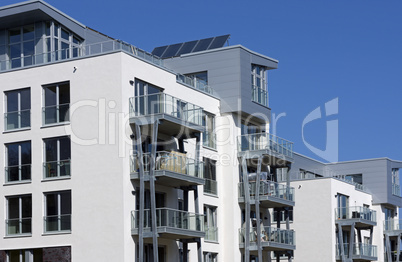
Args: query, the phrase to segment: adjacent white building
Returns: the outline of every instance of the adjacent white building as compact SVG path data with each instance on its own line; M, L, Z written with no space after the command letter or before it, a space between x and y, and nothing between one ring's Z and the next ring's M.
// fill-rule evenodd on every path
M292 142L269 134L270 110L268 102L267 71L277 68L278 61L240 46L226 46L228 35L159 47L148 53L132 45L109 37L84 25L42 1L34 0L0 8L0 88L4 120L0 121L0 147L3 153L0 198L0 223L0 262L81 261L203 261L207 262L226 261L398 261L401 235L397 211L401 204L399 173L402 162L380 159L325 164L294 153Z

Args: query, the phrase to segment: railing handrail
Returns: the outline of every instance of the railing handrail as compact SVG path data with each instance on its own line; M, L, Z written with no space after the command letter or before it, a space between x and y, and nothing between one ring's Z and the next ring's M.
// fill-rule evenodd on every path
M164 150L160 151L156 151L156 156L157 158L159 152L159 154L164 153L169 154L173 152L178 152L176 151L169 151ZM196 160L192 158L188 157L185 155L186 156L182 156L184 157L188 160L192 160L196 163L203 163L203 161L201 160ZM139 154L135 153L133 153L129 155L131 156L129 157L134 158L139 157ZM143 156L147 156L151 154L150 152L145 152L147 153L143 153ZM178 153L180 153L179 151Z
M71 159L64 159L62 160L48 161L43 162L43 164L55 163L64 162L71 162Z
M6 166L5 167L6 170L10 168L19 167L26 166L30 166L33 164L20 164L22 165L18 165Z
M193 212L185 211L171 208L165 207L161 208L156 208L156 211L165 211L163 210L177 212L181 213L194 215L203 217L204 215L201 213L198 214ZM144 209L144 212L149 212L152 210L150 209ZM133 210L132 213L137 212L139 212L139 210Z
M54 107L59 107L67 105L70 105L70 103L63 103L65 104L61 104L46 106L42 106L42 109Z
M148 97L153 96L161 96L165 98L166 97L170 98L174 98L181 102L185 103L186 105L190 105L195 107L196 108L181 110L184 112L191 111L195 111L202 110L202 107L199 106L182 99L168 94L163 92L159 92L159 93L150 94L142 95L137 95L129 98L131 99L135 99ZM164 99L163 99L162 102L171 102ZM177 108L181 109L180 107Z
M56 217L58 217L56 218L70 216L73 214L62 214L58 215L52 215L48 216L50 215L44 216L44 219Z
M23 218L10 218L12 219L8 218L4 220L6 220L6 222L11 221L19 221L26 220L30 220L33 218L31 217L25 217Z
M24 110L10 111L4 113L5 115L14 113L18 113L27 111L31 111L31 109L22 109Z
M259 132L261 133L246 134L237 136L240 138L242 137L259 136L269 136L273 138L276 138L275 142L280 141L285 142L287 144L292 144L294 143L290 141L280 137L267 132ZM271 139L270 139L271 141L273 140Z
M194 79L188 76L178 73L176 73L176 78L177 82L184 84L198 90L200 90L209 94L214 94L214 89L207 84L204 84L203 87L205 88L201 88L195 83L202 81L202 79L195 77ZM189 80L187 81L183 81L182 78L185 79ZM205 89L207 90L204 90Z
M264 183L265 182L271 184L278 185L276 186L282 187L288 189L293 189L294 191L294 187L285 185L284 184L269 180L260 180L260 184ZM247 183L251 184L255 184L258 182L256 181L250 181ZM244 182L239 182L238 184L239 186L244 184Z

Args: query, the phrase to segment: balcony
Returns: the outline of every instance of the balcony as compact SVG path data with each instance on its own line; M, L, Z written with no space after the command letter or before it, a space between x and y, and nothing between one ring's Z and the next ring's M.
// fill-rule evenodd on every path
M268 91L257 86L253 85L252 88L252 101L253 101L266 107L268 107Z
M31 181L31 164L27 164L23 165L9 166L5 167L5 171L6 177L5 181L6 183L23 182Z
M15 130L18 129L28 128L31 126L30 117L31 119L31 114L30 109L26 109L28 110L24 110L11 112L4 113L5 127L5 131Z
M176 74L176 79L178 83L181 83L186 85L194 89L196 89L209 94L212 95L214 95L214 90L202 80L197 78L193 78L180 74Z
M259 196L260 206L267 208L280 207L286 207L286 206L290 207L295 205L295 201L294 196L295 198L294 188L281 184L271 181L260 181ZM254 204L256 192L256 182L250 182L249 184L250 196L250 200L251 204ZM239 203L245 203L244 190L244 183L239 183L238 185L239 199Z
M293 162L293 143L291 142L268 133L257 133L255 134L242 135L238 137L238 145L239 157L244 156L249 159L252 158L256 158L262 155L264 164L274 165L281 166L286 164L285 162Z
M32 218L18 218L14 219L6 219L6 235L8 236L21 235L31 235L32 231Z
M156 151L155 174L156 179L155 183L175 187L195 185L204 185L203 172L203 162L188 158L185 154L173 151L170 152L166 151ZM132 155L130 163L130 178L134 180L139 180L139 170L140 160L138 155ZM144 177L145 181L149 181L150 157L150 153L145 153L143 156L143 163L145 172Z
M45 179L66 178L71 176L71 161L72 160L69 159L65 160L55 161L51 161L45 162L43 165L44 171L44 179Z
M207 241L214 242L218 242L218 228L216 227L205 227L205 235L204 240Z
M192 213L185 211L176 210L168 208L156 208L156 220L157 232L161 238L178 239L187 239L201 237L205 237L204 224L204 217L202 214L198 214ZM151 229L151 213L149 209L145 209L144 212L144 237L152 238ZM131 212L132 224L132 235L139 235L139 212L140 211L136 210Z
M357 206L351 206L353 207L336 208L335 211L335 219L337 224L346 225L350 225L354 222L356 227L368 227L377 225L376 218L376 211L370 209L365 207Z
M402 233L402 220L394 219L390 219L392 220L385 220L384 223L384 232L385 232L390 236L397 236Z
M345 257L350 258L357 261L370 261L377 260L377 246L367 244L359 243L355 243L357 244L353 244L352 253L351 257L350 255L349 257L349 251L350 245L348 244L343 244L344 248L344 253ZM341 248L340 244L336 245L336 260L342 260L341 249Z
M183 136L192 137L194 133L204 132L204 128L202 124L203 109L200 107L164 93L157 93L148 95L132 97L129 101L130 124L145 125L153 124L156 120L162 120L158 127L160 132L170 136Z
M59 215L45 216L44 219L44 229L45 233L54 232L70 232L71 230L71 214L62 214L64 215Z
M218 195L218 187L217 182L216 180L206 179L205 178L204 193L216 196Z
M251 227L249 235L250 243L250 251L254 251L258 249L257 246L257 238L259 234L261 238L261 245L264 251L276 251L295 250L295 232L292 230L288 230L271 227L261 227L261 233L257 234L257 227ZM240 248L245 248L245 229L243 228L239 230L239 238Z

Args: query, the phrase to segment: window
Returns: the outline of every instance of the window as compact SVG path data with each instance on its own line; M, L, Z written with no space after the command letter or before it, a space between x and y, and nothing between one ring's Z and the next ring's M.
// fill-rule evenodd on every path
M45 139L44 142L45 151L44 160L44 178L46 179L50 178L71 177L71 152L70 137L60 137L56 138Z
M392 172L391 170L392 176L392 194L396 196L401 196L400 187L399 169L400 168L392 168Z
M31 141L23 142L9 144L6 145L6 161L7 165L5 168L6 179L6 183L14 182L29 181L31 180Z
M299 179L315 179L313 178L323 177L320 175L318 175L312 172L301 169L299 171L300 176Z
M338 210L337 214L337 218L340 219L348 219L349 217L349 197L345 195L337 193L337 210Z
M206 262L217 262L218 260L218 255L217 253L209 252L203 252L203 261Z
M8 53L10 61L10 68L16 68L24 66L27 66L35 64L35 42L34 44L35 30L34 25L26 25L26 26L10 29L8 32L8 42L9 44L8 49Z
M218 242L218 238L217 221L217 209L216 207L208 206L204 206L204 220L205 236L205 240L216 242Z
M266 72L266 68L262 66L256 65L252 65L251 68L251 73L252 95L252 101L256 102L264 106L268 106L268 96L267 87Z
M201 72L186 74L185 76L184 83L194 87L195 88L201 90L205 92L210 93L212 92L208 85L208 75L206 71Z
M210 158L203 158L204 166L204 174L205 182L204 189L204 193L215 195L219 195L218 194L216 175L216 160L208 159Z
M205 130L203 134L203 146L212 148L216 149L216 145L215 126L215 116L206 112L204 112L203 118L203 122L202 124L205 128Z
M263 126L259 126L249 123L244 122L246 121L242 121L241 126L241 151L253 150L266 149L267 143L266 139L270 137L265 133L265 127Z
M140 115L144 115L156 113L161 113L163 112L160 106L162 101L160 101L162 98L160 94L162 91L161 89L153 85L135 78L134 95L134 104L131 105L132 109L136 114Z
M43 91L43 96L44 106L42 110L43 112L43 124L45 125L66 122L70 120L69 116L70 96L70 87L69 83L60 83L62 84L57 84L46 86L44 86Z
M44 219L45 225L45 232L50 232L71 231L71 212L72 208L71 201L71 191L65 191L63 192L53 192L45 194L45 215Z
M288 168L276 168L275 170L277 175L278 181L279 182L286 182L287 180L288 172ZM272 180L271 178L270 180Z
M30 88L23 89L10 91L5 93L6 101L5 110L6 108L5 119L5 131L11 130L30 127L30 111L31 107Z
M280 223L285 223L286 221L285 214L285 210L279 210L281 211L274 210L272 218L273 223L278 221L277 219L278 213L279 211L279 219ZM293 222L293 207L289 207L289 221L292 222Z
M31 234L32 210L32 204L31 195L24 196L15 196L7 198L7 214L6 227L7 229L6 234L8 235Z

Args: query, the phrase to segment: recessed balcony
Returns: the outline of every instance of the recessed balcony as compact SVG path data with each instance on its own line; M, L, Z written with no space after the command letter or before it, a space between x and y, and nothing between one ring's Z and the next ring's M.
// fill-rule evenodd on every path
M288 186L271 181L260 181L259 196L260 206L267 208L280 207L289 207L295 205L295 192L293 187L288 187ZM256 189L257 189L256 182L249 182L250 201L252 205L255 203ZM244 187L244 183L238 183L238 190L239 194L238 198L240 203L245 203Z
M167 208L156 208L156 226L159 237L171 239L185 239L196 238L205 236L204 225L204 216L201 214L197 214L189 212ZM144 237L148 238L152 237L151 227L152 223L151 212L148 208L144 212ZM131 212L132 224L132 235L138 236L139 232L139 211L137 210Z
M384 232L391 236L397 236L402 233L402 220L395 219L391 219L389 220L385 220L384 223Z
M149 125L155 123L155 121L159 121L158 131L170 136L180 137L178 136L193 137L193 133L199 133L204 131L202 124L203 109L200 107L164 93L157 93L146 95L133 97L129 99L130 109L130 124L142 125Z
M239 157L245 156L248 159L253 159L258 157L263 156L262 160L264 165L285 166L289 162L293 162L293 143L291 142L268 133L257 133L253 134L242 135L238 137L238 151Z
M173 187L196 185L204 185L205 181L203 177L203 168L204 166L202 161L197 161L186 156L186 154L173 151L170 152L166 151L156 152L155 167L155 175L156 179L155 183ZM134 180L139 180L140 159L138 155L132 155L130 163L130 177ZM145 171L144 178L145 181L149 181L150 159L150 153L144 153L142 163Z
M250 243L250 251L257 251L257 237L261 237L261 246L264 251L276 251L295 250L295 231L271 227L262 227L259 234L256 227L251 227L249 235ZM244 227L239 230L239 238L240 248L245 248L245 237L246 231Z
M346 225L350 225L355 222L355 227L362 227L373 226L377 225L376 218L376 211L365 207L357 206L353 206L349 207L335 208L335 219L337 224L341 224L342 226Z
M357 244L353 244L351 257L350 254L350 244L343 244L344 254L345 258L350 258L357 261L370 261L377 260L377 246L367 244L359 243L355 243ZM339 245L336 245L336 260L342 260L342 254L341 245L337 244Z

